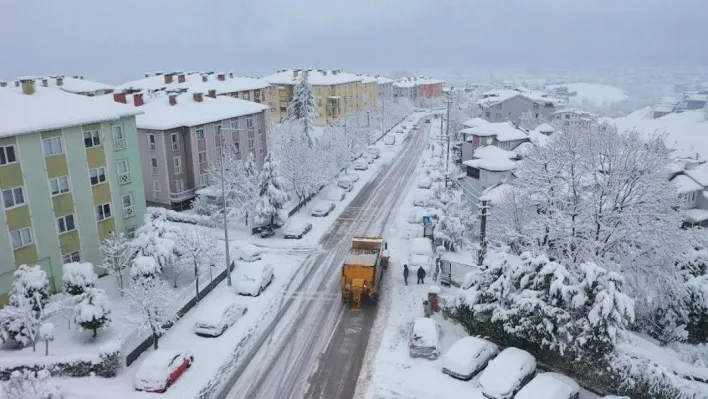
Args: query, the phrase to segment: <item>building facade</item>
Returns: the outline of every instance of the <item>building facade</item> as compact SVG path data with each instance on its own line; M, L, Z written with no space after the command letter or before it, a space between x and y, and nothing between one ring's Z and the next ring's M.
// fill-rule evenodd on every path
M551 120L552 115L556 111L556 107L562 104L562 100L554 98L548 97L547 94L528 90L516 89L502 90L487 92L482 94L481 99L477 102L482 112L484 119L490 122L499 122L510 121L519 124L521 115L526 112L531 112L537 117L542 117L547 120Z
M102 264L100 242L112 232L131 234L141 225L145 211L145 204L134 111L127 107L109 107L95 100L49 88L35 91L33 81L22 81L26 94L10 92L0 89L0 126L0 162L0 188L2 192L2 211L0 215L0 292L0 305L6 302L15 269L21 264L40 265L47 272L53 293L61 290L62 265L71 262L86 261L98 266ZM64 110L68 115L41 115L49 106ZM37 119L25 120L22 115L36 115Z
M597 121L597 117L593 114L588 112L573 108L569 109L564 109L553 112L552 119L555 125L568 129L569 128L590 128L591 125Z

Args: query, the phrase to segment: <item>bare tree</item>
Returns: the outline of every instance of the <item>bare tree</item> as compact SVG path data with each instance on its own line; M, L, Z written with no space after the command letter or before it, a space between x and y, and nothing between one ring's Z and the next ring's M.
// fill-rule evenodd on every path
M103 263L102 268L106 270L108 273L116 278L121 295L123 297L124 282L123 277L130 267L131 260L132 256L128 238L122 233L111 232L109 236L101 242L101 247L103 258Z
M201 230L196 228L192 229L184 229L176 242L182 255L180 261L185 264L193 268L195 281L196 297L197 303L199 303L199 277L203 267L210 267L219 253L219 247L214 239Z
M137 326L141 330L148 329L152 332L154 348L158 349L158 339L164 332L168 324L176 320L176 306L174 306L174 293L169 284L160 278L140 277L134 281L126 290L126 295L129 301L132 312L128 321Z

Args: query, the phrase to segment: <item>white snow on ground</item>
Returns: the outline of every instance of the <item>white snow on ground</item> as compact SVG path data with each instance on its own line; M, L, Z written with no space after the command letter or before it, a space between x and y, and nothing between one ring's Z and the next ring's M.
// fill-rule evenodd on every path
M587 102L597 106L602 106L626 100L628 97L622 90L616 87L602 84L590 83L568 83L570 84L548 86L549 89L561 86L567 86L569 92L577 92L576 96L570 97L570 104L580 105Z

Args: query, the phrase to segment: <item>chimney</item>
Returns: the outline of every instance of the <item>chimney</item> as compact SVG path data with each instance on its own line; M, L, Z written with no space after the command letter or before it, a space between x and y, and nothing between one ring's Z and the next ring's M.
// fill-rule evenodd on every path
M320 72L322 72L323 76L327 76L327 70L324 69Z
M210 89L208 92L208 96L214 98L216 98L216 90L214 89Z
M293 70L293 77L295 78L299 77L298 76L299 71L297 70Z
M22 78L24 79L20 79L23 94L30 95L32 95L35 91L35 84L34 79L30 78Z
M303 76L305 77L309 77L309 72L310 72L309 70L305 70L304 72L303 70Z
M202 102L203 100L203 93L199 92L194 92L193 95L193 100L196 102Z
M113 95L114 101L120 103L127 104L127 100L126 93L120 92L115 92L117 93L113 93Z
M47 78L43 78L42 81L42 86L44 87L48 87L48 80Z
M219 81L224 81L226 77L226 75L222 73L219 73L217 77Z
M5 81L0 81L0 87L5 87L7 86L7 82Z
M144 105L143 94L141 93L135 93L133 96L133 101L135 106L138 107Z
M208 78L208 75L206 74L202 74L202 80L203 82L207 82Z
M333 71L332 69L332 74L335 75L338 73L338 70L334 69Z
M84 78L84 76L82 75L80 75L80 79L83 80Z
M175 93L169 95L169 103L172 107L173 106L177 104L177 94L173 94Z
M169 84L173 83L173 74L171 73L166 73L168 74L164 74L164 80L165 84Z
M185 75L184 73L180 73L178 76L178 83L184 83L186 79Z
M62 86L63 84L64 76L60 75L55 77L57 86Z
M234 77L234 73L233 72L229 72L229 77L232 78Z

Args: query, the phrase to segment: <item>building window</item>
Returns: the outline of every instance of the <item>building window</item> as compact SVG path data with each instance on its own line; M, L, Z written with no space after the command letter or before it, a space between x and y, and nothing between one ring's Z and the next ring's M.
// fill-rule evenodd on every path
M205 150L204 152L199 152L198 154L198 158L199 164L206 164L207 162L207 158Z
M117 160L117 168L119 184L124 185L122 184L127 184L131 182L131 176L129 167L129 163L127 159Z
M157 181L152 181L152 189L153 197L156 199L161 199L161 186L159 182Z
M172 133L171 136L172 150L175 151L179 150L179 137L177 133Z
M110 204L104 204L96 206L96 217L98 221L102 221L108 219L112 217L111 212Z
M491 112L485 112L485 116L487 119L491 118Z
M20 206L25 204L25 201L23 187L15 187L17 188L7 189L2 191L4 205L5 209L8 209Z
M147 134L149 145L149 150L152 151L156 151L156 138L154 134Z
M69 184L67 176L62 176L52 179L50 179L50 183L51 195L54 196L70 192L69 191Z
M123 215L124 218L129 218L135 216L135 208L134 197L132 192L122 195L121 200Z
M90 181L92 186L107 182L106 181L106 178L105 167L98 167L100 168L90 169Z
M254 141L256 141L252 138L249 138L248 141L249 146L249 150L253 150L255 148Z
M127 148L127 142L124 133L122 125L113 125L112 128L112 132L114 144L114 150L117 151Z
M30 227L22 228L16 230L10 231L11 238L13 249L14 250L30 245L33 243L32 233Z
M479 179L480 177L480 173L479 169L472 167L467 166L467 176L475 179Z
M177 174L182 174L183 171L182 166L182 161L181 156L175 156L173 159L174 169L174 173Z
M81 258L80 251L76 251L66 254L62 255L62 263L64 264L73 263L77 263L81 261Z
M540 105L538 103L534 103L533 106L533 110L538 110L540 109Z
M62 217L57 218L57 227L59 234L70 232L75 230L75 226L74 215L70 214Z
M42 140L43 151L45 156L50 156L59 154L63 153L63 149L62 140L60 136L54 136L56 137L47 138Z
M89 131L83 133L84 138L84 142L85 148L89 148L102 145L101 144L100 131Z
M0 146L0 165L5 165L11 163L17 162L15 151L15 145L7 145L5 146Z
M184 179L177 179L175 180L176 192L179 193L180 193L184 191Z
M204 128L202 127L196 129L196 136L198 140L203 140L204 138Z
M235 154L238 159L242 158L241 157L240 152L240 145L237 141L235 144L234 142L233 149Z
M260 90L254 90L254 101L261 101Z
M200 174L200 186L208 186L209 184L209 175L206 173L202 173L204 174Z
M248 130L254 128L254 122L252 117L248 117L246 120Z
M158 162L157 158L151 158L150 163L151 169L151 173L154 177L155 176L159 175Z
M250 92L247 91L243 93L243 99L246 100L250 100Z
M231 123L231 129L237 131L239 128L239 121L237 120L232 120Z

